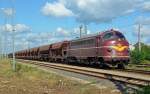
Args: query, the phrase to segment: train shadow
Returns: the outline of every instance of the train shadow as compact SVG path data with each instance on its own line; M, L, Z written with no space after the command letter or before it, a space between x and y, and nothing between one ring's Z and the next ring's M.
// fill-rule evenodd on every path
M139 87L132 85L130 85L124 82L114 80L111 75L107 75L107 77L106 75L107 79L111 81L112 83L113 81L113 83L119 91L123 94L137 94L137 92L139 88Z

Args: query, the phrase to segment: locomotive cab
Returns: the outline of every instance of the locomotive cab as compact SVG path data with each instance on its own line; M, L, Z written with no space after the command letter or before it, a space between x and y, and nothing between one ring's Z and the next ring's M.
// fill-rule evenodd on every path
M106 64L114 66L118 66L119 67L124 68L124 65L127 65L129 61L129 44L126 39L123 35L123 34L117 31L112 30L108 32L106 32L103 34L102 35L101 51L101 55L103 58L104 62L108 62Z

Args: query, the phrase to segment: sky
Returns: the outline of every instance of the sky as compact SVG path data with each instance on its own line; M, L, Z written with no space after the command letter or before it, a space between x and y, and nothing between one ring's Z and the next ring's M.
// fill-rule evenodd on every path
M79 25L86 25L87 27L88 34L92 34L112 29L112 28L118 30L124 34L130 44L135 44L137 41L137 33L139 24L141 24L141 30L142 42L147 43L145 44L150 44L150 0L0 0L0 30L1 38L0 40L2 45L1 46L2 50L6 52L12 52L12 29L14 25L15 29L15 42L16 50L21 50L38 46L52 43L65 40L70 40L74 38L79 37ZM84 29L82 33L84 34Z

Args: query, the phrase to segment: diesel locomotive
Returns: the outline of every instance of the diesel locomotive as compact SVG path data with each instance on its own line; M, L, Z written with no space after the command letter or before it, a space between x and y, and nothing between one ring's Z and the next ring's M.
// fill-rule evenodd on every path
M130 57L129 44L124 35L120 32L116 30L111 29L111 30L106 31L93 35L89 35L78 38L72 40L64 41L56 43L45 45L43 46L30 49L28 49L16 52L15 54L16 58L25 59L36 60L40 60L53 62L72 63L82 63L92 65L94 64L100 66L100 67L104 67L105 65L110 66L117 67L123 69L128 63L130 59ZM12 54L9 54L9 57L12 57Z

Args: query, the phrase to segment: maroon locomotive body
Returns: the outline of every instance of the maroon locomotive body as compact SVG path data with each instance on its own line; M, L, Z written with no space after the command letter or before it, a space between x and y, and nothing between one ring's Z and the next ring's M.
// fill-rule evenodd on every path
M103 32L93 35L84 36L81 38L76 39L69 41L64 41L47 45L30 49L22 51L17 52L16 55L17 58L27 59L40 60L56 62L78 63L94 64L97 65L104 66L102 65L116 66L120 68L124 68L128 63L130 58L129 51L129 44L125 37L124 38L123 34L118 31L114 30L110 30ZM11 54L8 56L12 56L12 54Z
M67 50L67 58L68 62L83 62L89 64L94 64L107 65L116 66L116 65L121 68L124 68L124 65L129 63L129 44L123 35L123 34L117 31L113 30L108 30L110 31L104 31L106 32L99 33L95 35L88 36L81 38L70 41L69 46Z

